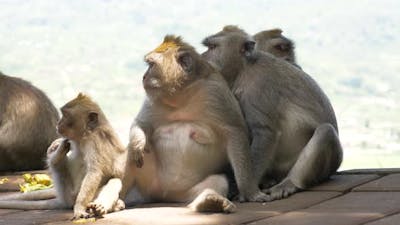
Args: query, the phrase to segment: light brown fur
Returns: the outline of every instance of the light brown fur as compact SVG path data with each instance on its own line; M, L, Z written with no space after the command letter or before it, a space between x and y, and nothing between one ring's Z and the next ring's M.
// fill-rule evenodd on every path
M228 186L226 177L222 174L228 167L232 165L242 198L251 201L265 201L267 196L261 193L251 175L251 168L246 129L238 104L222 77L188 45L179 38L172 36L167 36L162 45L145 56L145 61L150 65L143 78L143 84L147 94L141 110L131 128L130 139L128 147L130 158L127 175L124 183L125 187L123 194L134 188L138 194L132 200L140 198L147 202L192 202L189 206L196 211L232 212L235 207L227 198Z
M48 150L48 164L55 188L55 199L44 201L0 201L0 208L43 209L68 208L74 207L74 219L95 215L100 216L108 212L119 210L124 208L124 204L119 198L119 192L122 187L121 179L123 178L127 156L127 152L120 142L118 138L99 106L88 97L80 93L76 98L64 105L61 109L63 115L58 123L57 128L59 133L63 138L55 140ZM34 197L36 193L29 193L16 199L31 200L42 197L40 192Z

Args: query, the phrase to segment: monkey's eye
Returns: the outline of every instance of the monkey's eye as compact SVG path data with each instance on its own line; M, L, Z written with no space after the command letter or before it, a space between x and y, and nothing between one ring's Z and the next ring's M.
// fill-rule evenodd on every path
M145 61L148 66L150 67L154 66L155 63L153 61L147 60Z
M216 48L218 46L216 44L208 43L208 45L207 46L209 50L212 50Z

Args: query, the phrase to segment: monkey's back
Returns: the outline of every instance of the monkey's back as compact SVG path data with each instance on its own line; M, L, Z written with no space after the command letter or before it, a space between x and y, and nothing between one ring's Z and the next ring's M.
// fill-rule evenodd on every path
M28 82L21 79L0 74L0 151L2 155L0 162L0 170L16 170L39 169L44 168L45 162L46 149L57 136L55 128L58 118L57 110L45 94L40 90L32 85Z

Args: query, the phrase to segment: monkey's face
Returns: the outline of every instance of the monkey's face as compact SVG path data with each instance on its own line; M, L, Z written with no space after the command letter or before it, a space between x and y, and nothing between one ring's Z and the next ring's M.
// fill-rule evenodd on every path
M218 70L219 70L228 82L230 84L232 84L249 59L253 52L255 42L249 38L246 34L241 31L239 32L231 32L222 31L214 35L208 37L204 39L202 43L208 48L202 55L202 57L211 63Z
M260 39L256 39L256 49L265 52L267 52L275 56L275 57L282 58L288 61L292 61L291 58L293 58L293 44L290 40L283 37L274 37L276 38Z
M83 126L79 125L84 123L81 121L79 117L77 119L74 115L72 110L66 109L62 109L62 116L57 125L57 132L62 136L68 139L72 140L76 140L82 135L84 131Z
M181 49L173 43L167 43L165 42L154 50L146 55L144 59L148 66L148 68L143 77L143 85L149 97L156 98L164 95L171 96L186 86L193 78L190 74L193 59L188 51Z

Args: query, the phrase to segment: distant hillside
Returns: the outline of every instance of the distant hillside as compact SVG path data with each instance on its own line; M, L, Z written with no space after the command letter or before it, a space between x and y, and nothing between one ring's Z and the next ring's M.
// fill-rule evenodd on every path
M328 94L336 110L344 146L349 157L358 161L358 156L370 151L373 156L371 160L379 161L369 166L393 166L387 159L400 153L400 108L398 102L400 98L400 57L399 53L400 45L400 2L396 0L378 1L372 0L350 1L320 1L316 0L302 1L223 1L203 0L200 5L197 1L167 1L89 0L85 1L65 0L51 1L1 0L0 8L0 70L7 74L21 76L47 92L58 107L81 91L88 93L98 100L126 140L129 125L140 106L144 93L141 86L141 77L145 70L143 56L160 42L165 34L181 35L201 51L205 49L199 44L204 37L219 30L226 24L239 25L250 33L255 33L261 30L279 27L284 30L284 34L296 41L298 61L304 70L313 76ZM347 161L343 168L351 167L359 162Z

